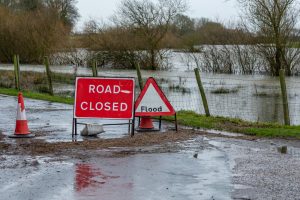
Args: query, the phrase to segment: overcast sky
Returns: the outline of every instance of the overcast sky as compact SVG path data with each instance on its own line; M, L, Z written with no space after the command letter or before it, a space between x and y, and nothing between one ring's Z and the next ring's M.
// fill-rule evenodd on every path
M238 16L237 5L235 0L225 1L227 0L188 0L189 4L189 9L187 14L192 17L198 17L196 18L204 17L212 19L217 19L224 22L230 21L234 21ZM77 6L79 10L81 17L79 21L77 26L77 30L81 28L85 21L90 20L88 19L106 20L112 15L119 5L121 0L78 0Z

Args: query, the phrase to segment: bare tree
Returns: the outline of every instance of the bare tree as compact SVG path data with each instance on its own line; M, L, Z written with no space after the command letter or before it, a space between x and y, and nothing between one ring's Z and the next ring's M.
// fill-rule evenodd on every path
M292 75L291 68L291 64L293 61L287 59L294 59L299 57L297 56L289 56L288 49L290 45L291 38L295 36L296 33L295 30L298 18L298 5L296 0L238 0L243 6L246 10L247 20L247 28L252 32L256 33L257 36L262 44L257 45L258 50L264 58L268 63L270 67L270 72L274 75L278 76L280 69L285 69L288 75Z
M156 4L150 0L123 0L120 6L118 11L115 16L115 22L121 26L133 30L135 36L143 38L144 46L143 48L149 53L150 57L150 65L153 70L157 69L158 65L157 62L157 58L159 53L160 47L162 41L166 35L173 21L177 15L183 13L186 9L186 4L185 0L158 0Z
M78 18L79 18L79 14L78 10L76 6L77 0L43 0L47 7L52 9L56 11L58 13L59 17L64 23L66 25L72 28L75 24Z

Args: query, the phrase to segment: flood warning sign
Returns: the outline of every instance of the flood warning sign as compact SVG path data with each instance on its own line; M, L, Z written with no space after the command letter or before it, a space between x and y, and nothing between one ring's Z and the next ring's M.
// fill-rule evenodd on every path
M135 104L135 116L141 116L139 117L148 116L172 116L176 113L173 107L162 91L159 87L154 78L149 78L146 83L144 87Z

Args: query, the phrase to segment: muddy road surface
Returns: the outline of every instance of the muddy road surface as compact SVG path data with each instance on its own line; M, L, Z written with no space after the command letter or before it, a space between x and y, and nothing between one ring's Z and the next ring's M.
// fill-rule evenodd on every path
M0 96L0 129L2 133L0 137L0 199L32 200L45 199L59 200L64 199L105 200L120 199L124 200L165 199L211 200L242 199L300 199L300 142L288 140L273 140L231 135L220 135L216 132L210 133L192 130L182 129L177 133L167 130L163 133L156 133L138 134L133 138L127 137L127 127L109 127L104 135L91 139L86 139L79 137L74 142L70 136L72 116L72 107L63 105L25 99L30 128L37 134L37 138L16 140L8 138L14 128L16 100L12 97ZM287 146L287 154L282 154L277 148Z

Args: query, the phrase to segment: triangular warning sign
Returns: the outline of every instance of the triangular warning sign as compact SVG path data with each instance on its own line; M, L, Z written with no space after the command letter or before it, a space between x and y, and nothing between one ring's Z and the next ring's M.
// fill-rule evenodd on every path
M141 117L146 116L170 116L175 115L175 111L173 107L160 88L156 82L154 78L150 77L147 81L137 100L136 99L135 108L135 116Z

